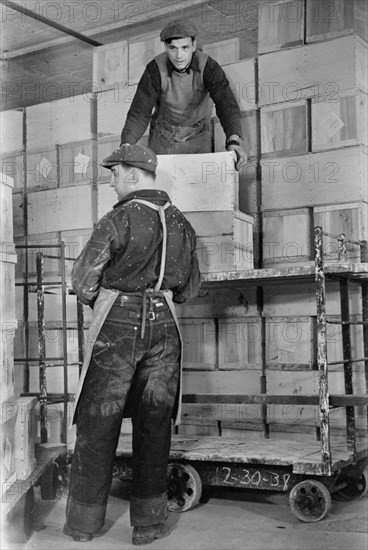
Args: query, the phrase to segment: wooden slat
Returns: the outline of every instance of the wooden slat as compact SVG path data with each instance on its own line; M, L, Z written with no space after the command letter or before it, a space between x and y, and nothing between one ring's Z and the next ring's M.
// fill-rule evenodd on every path
M319 405L319 397L317 394L313 395L252 395L226 394L183 394L183 403L198 403L211 404L216 403L223 404L227 403L232 404L262 404L305 405ZM368 405L368 395L330 395L329 400L330 406L334 407L355 406L364 406Z

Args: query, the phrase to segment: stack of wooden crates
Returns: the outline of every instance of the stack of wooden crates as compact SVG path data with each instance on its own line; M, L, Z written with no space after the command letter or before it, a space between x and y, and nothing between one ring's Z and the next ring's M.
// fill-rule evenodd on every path
M0 201L1 207L0 230L0 291L1 299L0 322L1 396L1 470L2 494L4 494L15 481L24 479L30 474L36 463L35 454L35 438L36 430L35 407L37 399L33 397L16 397L14 379L14 341L17 325L15 306L15 267L17 260L13 239L13 206L12 201L13 179L1 173L0 186Z
M242 46L241 20L235 34L231 32L220 41L214 32L202 49L222 64L240 104L244 143L250 162L238 175L234 170L232 154L225 152L225 136L213 111L213 156L196 156L187 161L169 156L159 162L159 174L173 200L184 210L199 234L199 255L203 272L313 265L312 227L319 224L330 234L344 232L349 240L367 239L367 138L366 127L367 86L364 77L367 64L366 1L335 0L328 3L311 0L282 0L258 4L258 52L250 57ZM68 257L77 256L95 224L117 199L108 185L110 174L98 164L120 144L120 133L145 64L163 49L157 32L94 49L94 92L28 107L22 112L1 113L9 127L8 144L2 163L2 171L13 178L14 238L16 243L38 244L66 242ZM262 322L266 332L267 392L272 393L318 393L318 375L315 368L315 308L314 285L302 283L268 286L261 297L259 288L224 283L220 291L203 288L198 300L178 308L184 339L184 391L188 393L260 393L263 388L260 375L263 351ZM314 437L319 421L316 407L268 406L267 411L259 406L185 405L181 432L259 437L267 422L271 436ZM18 329L16 336L16 356L37 355L36 296L29 293L31 336L28 351L24 343L23 286L19 286L16 294ZM47 355L60 356L61 294L51 289L46 300ZM75 297L67 298L68 336L69 392L74 393L78 377ZM342 360L341 334L333 327L328 350L330 361ZM328 314L339 319L340 311L337 282L328 286ZM330 371L331 393L344 392L341 365ZM55 366L48 377L48 392L59 391L63 368ZM45 278L50 281L61 274L57 262L45 261ZM351 312L358 317L362 302L359 288L352 291ZM352 330L355 357L362 357L360 327ZM19 251L16 278L19 283L25 280L24 254ZM31 367L29 391L38 391L38 365ZM326 260L337 260L335 243L327 239ZM358 246L348 243L348 259L359 262ZM361 384L363 366L357 363L354 384ZM16 374L16 388L24 389L24 378ZM35 276L34 256L29 263L29 274ZM336 431L340 429L341 418L336 416ZM147 145L147 132L140 142ZM67 277L72 265L67 263Z

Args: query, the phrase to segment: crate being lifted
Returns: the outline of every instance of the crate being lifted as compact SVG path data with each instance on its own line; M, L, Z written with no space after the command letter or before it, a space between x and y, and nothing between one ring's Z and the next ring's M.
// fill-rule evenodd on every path
M253 268L253 217L239 211L239 186L238 173L235 166L233 153L227 152L216 153L183 155L162 155L158 157L157 182L159 188L167 191L172 201L186 216L197 233L197 250L200 267L202 272L219 272Z
M239 183L238 172L235 168L234 154L230 152L219 152L215 153L178 155L158 155L158 162L156 182L156 188L167 192L173 204L185 214L197 233L197 250L201 272L206 273L249 269L253 269L253 217L239 211ZM112 188L106 185L100 185L98 190L99 218L116 204L116 195Z

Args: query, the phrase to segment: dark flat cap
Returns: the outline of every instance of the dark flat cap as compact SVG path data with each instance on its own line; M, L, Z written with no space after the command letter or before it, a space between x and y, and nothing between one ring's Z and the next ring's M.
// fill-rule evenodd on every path
M109 156L104 159L101 165L106 168L110 168L115 165L122 163L137 167L147 171L154 172L156 171L157 163L157 155L150 149L141 145L122 145Z
M161 42L171 38L176 38L195 37L198 33L197 29L191 21L184 19L173 21L167 24L161 32L160 35Z

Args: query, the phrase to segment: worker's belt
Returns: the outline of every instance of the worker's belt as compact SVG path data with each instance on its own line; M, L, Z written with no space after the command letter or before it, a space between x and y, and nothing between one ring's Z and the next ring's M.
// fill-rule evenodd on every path
M119 292L119 300L121 305L127 304L138 305L143 305L143 300L145 299L151 302L153 305L165 303L164 294L162 291L154 292L149 292L143 293L139 293L130 294Z
M210 127L208 119L204 118L189 125L171 124L162 118L158 118L154 123L154 127L167 139L179 142L185 142L199 134L203 132L208 131Z
M119 291L117 301L120 302L120 306L129 305L136 305L141 306L141 312L130 312L130 317L141 319L141 337L143 338L145 331L146 321L151 322L165 317L169 317L172 315L166 310L169 310L164 295L164 291L157 291L148 289L141 293L132 293L130 294Z

